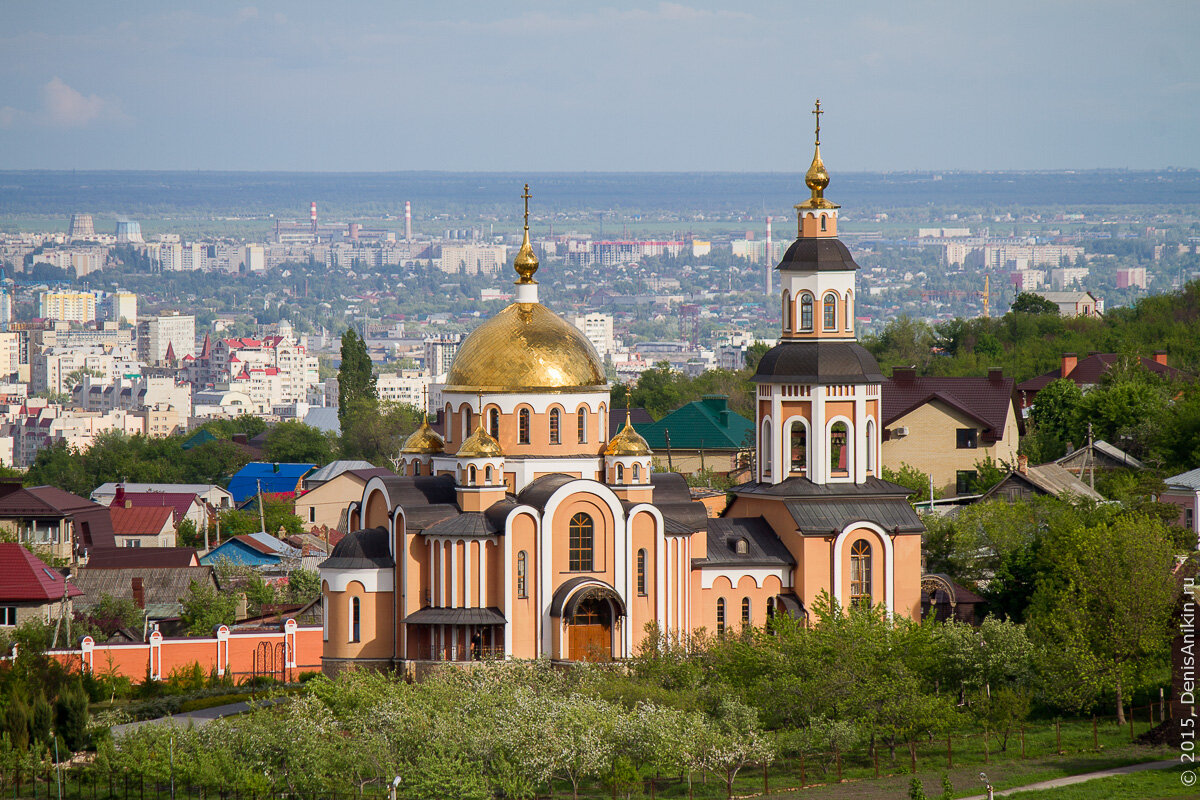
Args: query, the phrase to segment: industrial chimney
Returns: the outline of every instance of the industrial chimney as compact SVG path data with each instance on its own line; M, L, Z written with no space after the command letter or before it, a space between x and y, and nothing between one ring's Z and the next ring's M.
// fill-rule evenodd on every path
M406 241L412 241L412 220L411 201L406 201L405 206L405 237Z
M310 208L310 217L312 233L316 235L318 231L317 205L315 201L312 201Z
M771 217L767 215L766 220L766 231L765 254L764 258L766 266L766 294L769 296L773 294L773 259Z

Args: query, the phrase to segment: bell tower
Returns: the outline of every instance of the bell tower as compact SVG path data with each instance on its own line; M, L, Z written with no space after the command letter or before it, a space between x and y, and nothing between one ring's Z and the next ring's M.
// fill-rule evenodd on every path
M804 180L811 197L797 205L797 236L776 268L780 275L781 336L778 345L763 356L756 373L758 441L757 481L776 485L790 478L803 478L816 484L859 483L879 475L880 386L883 378L873 357L857 343L855 327L856 264L847 247L837 238L838 206L824 196L830 181L820 150L820 117L824 112L818 99L812 112L816 120L814 154Z

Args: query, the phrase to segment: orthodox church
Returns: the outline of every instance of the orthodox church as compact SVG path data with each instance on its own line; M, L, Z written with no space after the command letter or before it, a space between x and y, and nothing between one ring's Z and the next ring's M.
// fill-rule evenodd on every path
M443 438L425 420L402 447L402 477L373 477L347 512L351 531L320 566L325 615L323 662L329 672L351 665L383 667L484 657L600 660L632 656L651 622L675 638L702 628L719 635L781 615L805 616L824 590L844 605L870 603L905 617L920 615L922 524L906 500L907 489L880 479L881 374L875 359L855 340L855 261L837 235L838 207L823 196L830 180L821 158L818 101L815 155L805 178L811 197L797 206L797 237L777 267L781 277L781 337L756 368L754 479L734 488L722 516L711 519L678 473L653 473L650 448L629 422L609 441L610 396L601 360L585 336L539 301L525 187L525 237L515 258L516 300L467 336L454 359L443 394Z

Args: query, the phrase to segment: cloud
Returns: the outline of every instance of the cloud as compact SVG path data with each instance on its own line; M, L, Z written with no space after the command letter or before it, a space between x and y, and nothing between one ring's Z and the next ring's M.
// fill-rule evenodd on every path
M123 115L114 103L95 94L85 95L56 76L46 83L41 90L41 106L33 111L20 109L9 106L0 107L0 128L9 128L19 126L37 126L63 128L74 128L85 127L99 121L121 119Z

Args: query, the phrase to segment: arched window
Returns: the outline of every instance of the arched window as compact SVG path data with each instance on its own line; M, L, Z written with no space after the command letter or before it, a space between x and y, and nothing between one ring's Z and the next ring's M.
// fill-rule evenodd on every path
M803 422L795 421L791 424L789 445L790 459L790 471L796 473L805 473L807 464L807 429Z
M871 547L865 539L859 539L854 542L851 548L851 565L850 600L852 605L869 607L872 601L871 554Z
M560 410L556 408L550 410L549 417L549 440L551 444L560 444Z
M768 597L766 604L766 616L768 623L774 620L776 610L775 597Z
M518 413L518 444L530 444L530 411L526 408L521 408Z
M744 538L737 538L735 545L735 552L739 555L748 555L748 541Z
M809 292L805 292L801 295L800 306L800 327L801 331L811 332L813 328L813 297Z
M414 459L412 463L412 476L420 476L420 463L418 460Z
M726 625L725 613L726 611L724 598L718 598L716 605L716 632L717 636L721 636L725 635Z
M517 559L516 576L516 586L518 598L527 598L527 581L526 577L527 563L527 553L523 550L518 553Z
M764 478L770 477L771 473L771 424L769 419L763 421L763 425L760 448L761 471Z
M644 548L638 550L637 559L637 592L639 596L647 596L647 582L646 578L647 562L647 552Z
M853 329L853 314L854 313L853 306L852 291L847 290L845 301L844 327L847 332Z
M485 484L490 486L493 482L493 468L491 465L487 465L485 471Z
M477 478L477 468L473 465L468 466L468 486L475 486Z
M587 443L587 408L579 408L577 415L577 427L579 443Z
M446 433L445 440L446 444L450 442L452 438L452 406L448 403L445 408L444 425Z
M634 483L640 483L640 464L635 463L632 468L632 475Z
M875 452L874 440L875 432L874 420L868 420L866 425L865 448L865 463L867 472L874 472L875 468L874 460Z
M488 432L494 439L499 439L500 421L500 413L498 408L493 407L488 410Z
M619 485L624 483L624 469L623 465L618 463L615 468L616 482Z
M827 215L823 214L820 217L820 229L823 233L827 231Z
M600 432L601 439L603 440L607 431L606 422L606 409L602 404L598 410L598 428Z
M361 630L361 611L360 598L354 596L351 600L350 613L350 642L359 642Z
M472 429L472 412L470 407L464 406L462 409L462 438L464 441L471 435Z
M742 627L749 627L751 624L751 601L749 597L743 597L741 604L741 621Z
M783 331L790 332L792 328L791 317L792 319L791 298L790 291L786 290L783 293L782 306L783 304Z
M569 569L573 571L592 571L594 562L593 555L594 527L592 518L588 514L580 512L576 514L571 518L569 526Z
M849 467L848 429L846 422L834 422L830 429L830 461L829 466L831 473L848 473Z
M824 296L823 311L823 326L824 330L829 331L837 330L837 296L833 292L829 292Z

